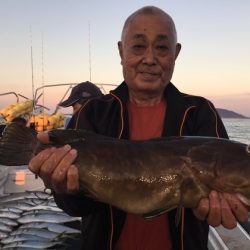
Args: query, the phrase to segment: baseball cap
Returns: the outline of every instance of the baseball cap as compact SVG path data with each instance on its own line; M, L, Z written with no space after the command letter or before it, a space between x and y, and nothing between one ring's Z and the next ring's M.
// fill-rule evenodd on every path
M79 84L72 88L72 90L70 96L64 101L60 103L59 102L59 106L66 107L68 107L72 105L76 102L80 100L88 99L91 98L101 96L102 94L101 90L93 83L87 81L85 82L79 83Z

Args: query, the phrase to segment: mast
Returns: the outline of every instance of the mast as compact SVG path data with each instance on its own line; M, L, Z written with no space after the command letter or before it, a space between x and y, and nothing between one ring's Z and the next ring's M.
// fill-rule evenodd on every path
M88 35L89 49L89 79L91 83L91 52L90 37L90 20L88 23Z
M32 37L32 29L30 25L30 42L31 58L31 74L32 80L31 78L32 82L32 98L34 101L35 96L34 98L34 77L33 62L33 52Z
M41 57L42 55L41 62L42 78L42 88L44 85L44 42L43 31L41 34L41 50L42 54ZM43 87L42 95L42 99L43 107L44 105L44 89ZM44 107L42 108L42 112L44 112Z

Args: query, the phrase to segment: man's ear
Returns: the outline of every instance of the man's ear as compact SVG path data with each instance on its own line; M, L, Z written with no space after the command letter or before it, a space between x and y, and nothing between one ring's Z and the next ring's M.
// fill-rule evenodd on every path
M121 59L121 63L122 65L123 55L122 43L120 40L118 43L118 47L119 53Z
M175 58L176 60L180 52L181 48L182 47L180 43L176 43L175 54Z

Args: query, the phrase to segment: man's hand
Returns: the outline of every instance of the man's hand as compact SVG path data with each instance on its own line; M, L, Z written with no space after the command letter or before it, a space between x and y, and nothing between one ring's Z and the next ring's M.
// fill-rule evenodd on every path
M40 177L43 181L46 187L51 189L58 193L71 193L76 191L79 189L78 172L76 167L73 163L77 156L77 152L75 149L71 149L70 145L65 145L64 147L58 148L53 147L46 149L42 151L33 158L31 160L29 163L29 169L34 173ZM49 144L49 135L45 133L41 133L36 135L42 144Z
M221 225L228 229L231 229L237 226L237 221L247 221L249 216L249 212L242 202L238 199L236 195L225 193L219 193L215 191L211 191L208 198L203 198L205 199L200 200L199 204L193 211L196 217L201 220L207 220L208 224L214 227Z

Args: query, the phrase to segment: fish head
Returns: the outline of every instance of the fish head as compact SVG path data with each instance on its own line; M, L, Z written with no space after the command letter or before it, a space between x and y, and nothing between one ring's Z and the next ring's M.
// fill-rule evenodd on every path
M240 150L236 151L231 151L231 154L228 154L227 159L224 159L225 166L220 170L217 169L216 176L215 176L218 189L224 192L235 194L239 197L242 202L249 206L250 206L250 145L241 145Z
M250 156L250 144L246 146L246 150L247 154L249 154Z
M220 192L225 192L233 194L240 194L242 198L243 196L245 201L250 201L250 145L245 144L230 140L216 139L209 139L208 143L204 143L200 146L192 149L189 153L190 158L192 159L190 168L195 175L201 182L211 189L216 190Z
M240 194L250 201L250 179L247 177L248 175L245 177L241 175L234 174L230 175L226 175L223 179L223 182L219 184L222 186L224 185L223 189L224 189L223 191L231 193Z

